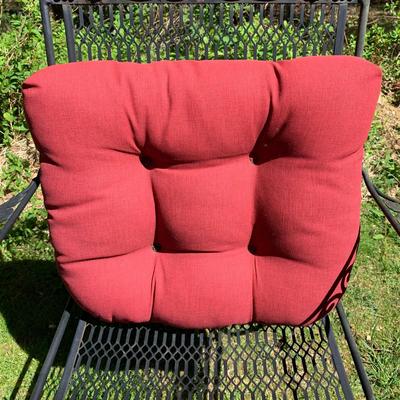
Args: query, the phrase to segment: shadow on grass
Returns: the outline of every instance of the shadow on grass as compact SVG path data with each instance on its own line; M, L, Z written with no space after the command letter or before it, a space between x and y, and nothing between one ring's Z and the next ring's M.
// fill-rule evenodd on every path
M0 282L0 312L4 317L9 335L13 337L14 341L27 353L28 357L21 371L15 371L15 375L19 374L10 400L20 399L19 390L29 369L33 359L39 360L39 365L35 376L28 391L28 397L45 358L55 331L68 297L59 277L54 262L35 260L22 260L24 261L0 262L0 268L1 277ZM55 366L61 366L65 358L65 350L61 348L60 357L56 357Z
M7 326L7 332L28 355L24 365L15 371L15 379L14 388L8 400L29 399L45 359L68 296L58 275L53 261L26 260L0 263L0 311L3 315ZM125 346L137 349L135 353L117 360L104 358L99 350L99 359L94 362L89 372L80 371L83 382L92 390L101 390L108 381L107 371L112 370L120 363L131 363L131 372L125 385L133 385L131 390L144 390L138 395L142 398L146 397L148 381L142 376L144 372L158 365L158 370L164 372L159 376L148 375L162 388L166 380L174 391L181 385L181 376L183 372L188 375L186 385L190 387L205 378L202 374L204 351L211 351L211 343L204 332L199 333L190 331L185 340L190 340L190 346L194 353L186 352L180 356L175 355L181 350L181 337L186 330L160 326L140 326L134 329L131 340L126 336L125 326L121 325L121 334L126 340ZM53 400L55 396L72 339L74 323L69 325L62 342L44 388L42 399ZM96 322L95 335L99 335L100 329L107 329L101 340L106 344L111 340L109 324ZM160 348L167 346L166 354L149 354L155 340ZM33 359L39 361L35 371L31 372ZM92 370L101 357L102 361L96 369ZM167 344L162 342L168 336ZM199 340L199 335L204 335L203 339ZM96 384L100 385L98 389L94 388Z

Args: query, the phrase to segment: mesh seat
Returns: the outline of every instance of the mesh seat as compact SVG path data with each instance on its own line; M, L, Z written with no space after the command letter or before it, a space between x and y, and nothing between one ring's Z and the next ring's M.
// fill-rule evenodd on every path
M329 316L308 327L269 326L260 324L236 325L221 329L199 330L186 330L157 325L117 325L102 323L76 309L71 305L63 315L72 314L72 323L76 328L75 337L61 382L51 389L51 379L47 380L44 398L53 398L57 389L57 398L80 399L255 399L353 399L352 394L334 336Z

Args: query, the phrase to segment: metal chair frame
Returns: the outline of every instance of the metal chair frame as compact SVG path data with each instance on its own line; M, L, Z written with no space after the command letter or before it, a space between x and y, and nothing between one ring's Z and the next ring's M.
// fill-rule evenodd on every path
M55 398L106 399L274 399L325 398L354 399L336 340L329 315L309 327L267 326L256 324L208 330L180 330L152 324L132 325L114 325L96 321L77 307L70 298L65 309L31 395L32 400L41 398L58 350L68 328L75 332ZM250 58L257 59L282 59L311 54L342 54L344 50L348 17L358 11L355 48L350 52L362 56L370 0L319 0L312 2L301 0L184 0L180 1L144 0L41 0L40 4L48 65L55 64L59 60L52 31L64 25L68 62L90 59L112 59L142 62L164 59ZM25 190L0 206L0 241L5 237L39 186L39 175ZM346 340L366 398L375 399L343 307L340 301L336 308L340 328ZM400 203L378 190L363 170L364 181L370 193L396 231L400 234Z

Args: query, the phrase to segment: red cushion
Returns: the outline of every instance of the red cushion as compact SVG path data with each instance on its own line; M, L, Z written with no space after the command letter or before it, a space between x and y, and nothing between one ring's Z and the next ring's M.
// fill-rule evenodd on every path
M323 316L343 294L355 255L359 226L362 147L367 136L380 88L381 74L378 67L359 58L334 56L302 58L280 62L240 61L185 61L144 64L108 62L84 62L49 67L33 75L24 84L25 109L34 139L41 153L41 176L51 235L61 275L71 294L84 309L105 320L131 322L156 321L183 327L214 327L256 321L269 323L308 324Z

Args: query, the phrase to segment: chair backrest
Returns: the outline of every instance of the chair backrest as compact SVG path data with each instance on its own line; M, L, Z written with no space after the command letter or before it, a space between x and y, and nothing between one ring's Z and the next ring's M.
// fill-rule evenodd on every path
M309 55L340 54L354 54L360 56L362 52L369 5L369 0L319 0L315 1L293 0L273 0L269 1L249 0L232 1L222 0L193 0L173 1L151 0L41 0L41 7L48 63L53 64L60 61L76 61L98 59L145 62L170 59L246 59L277 60Z

